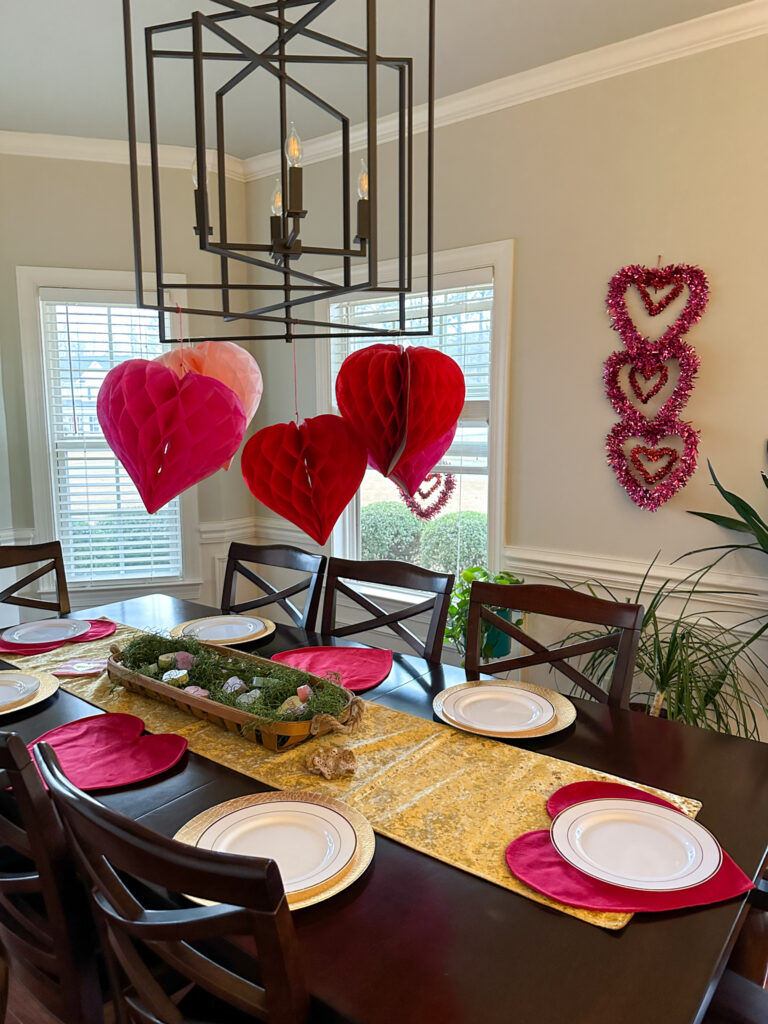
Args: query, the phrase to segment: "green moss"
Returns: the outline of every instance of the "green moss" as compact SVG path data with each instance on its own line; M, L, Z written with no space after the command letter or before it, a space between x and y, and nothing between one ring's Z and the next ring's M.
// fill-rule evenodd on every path
M347 703L348 693L341 687L330 680L315 689L303 712L298 715L287 715L278 711L281 704L303 684L312 684L309 675L305 672L275 663L260 665L236 655L224 656L192 639L164 637L158 634L146 633L129 642L122 652L122 664L129 670L157 677L150 667L157 669L157 659L161 654L184 650L192 654L197 659L188 671L190 684L208 689L211 700L237 709L237 694L224 693L222 686L232 676L238 676L249 686L254 676L260 676L257 685L262 692L248 712L271 721L305 721L323 712L337 718Z

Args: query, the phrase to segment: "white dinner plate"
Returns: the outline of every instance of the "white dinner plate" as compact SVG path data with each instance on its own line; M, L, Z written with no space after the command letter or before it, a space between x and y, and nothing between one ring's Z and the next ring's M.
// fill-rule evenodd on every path
M206 828L195 845L201 848L224 853L271 858L278 864L286 893L293 893L325 883L344 869L351 861L355 853L357 842L355 830L348 820L339 812L314 803L286 800L244 807L224 815Z
M273 622L265 619L239 615L221 615L207 617L180 624L170 631L172 636L184 636L203 642L225 645L248 642L268 635L276 630Z
M24 645L57 642L72 640L87 633L91 628L91 623L85 620L58 618L60 619L46 619L22 623L5 629L2 634L3 641L8 643Z
M555 710L551 702L539 694L514 686L490 683L470 689L462 689L447 693L442 705L445 715L454 722L491 735L512 732L538 729L554 719Z
M40 687L40 680L35 676L20 672L12 671L0 673L0 708L4 709L11 705L17 704L27 701L36 694Z
M681 812L664 806L630 799L615 798L586 801L564 809L554 820L551 827L551 841L562 857L572 865L586 874L617 886L648 891L673 891L693 887L712 877L722 864L722 849L708 830Z

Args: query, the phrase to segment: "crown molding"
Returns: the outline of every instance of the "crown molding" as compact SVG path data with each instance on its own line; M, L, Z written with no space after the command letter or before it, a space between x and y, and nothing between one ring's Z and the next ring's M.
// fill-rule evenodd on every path
M619 42L543 65L435 100L435 127L439 128L636 71L763 35L768 33L768 0L752 0L746 3ZM304 141L303 164L315 163L340 155L339 137L335 133ZM244 161L245 177L249 181L279 173L280 165L279 150L249 158ZM395 140L398 135L398 115L388 115L377 120L377 137L379 145ZM359 151L366 146L366 125L355 125L350 130L350 149ZM422 105L413 109L413 134L427 132L427 107Z
M435 127L439 128L647 68L768 34L768 0L752 0L746 3L514 74L437 100L435 104ZM54 158L118 164L128 164L128 142L121 140L87 138L52 134L0 131L0 154ZM226 156L227 177L245 183L280 173L279 150L244 159ZM340 139L335 133L304 141L304 165L332 159L340 154ZM160 166L189 171L195 153L191 147L159 146ZM392 113L377 120L377 137L380 145L398 138L398 116ZM349 140L352 151L365 149L366 125L352 126ZM427 105L414 107L413 130L415 134L427 131ZM149 145L139 144L139 164L149 165Z
M0 155L11 155L127 165L129 161L129 148L126 140L92 138L50 134L7 131L0 131ZM158 147L160 167L183 170L190 173L195 154L192 147L162 145ZM226 172L228 178L242 182L246 180L244 161L226 154ZM138 147L138 161L141 166L150 166L150 146L141 142ZM215 167L215 150L208 150L208 167Z

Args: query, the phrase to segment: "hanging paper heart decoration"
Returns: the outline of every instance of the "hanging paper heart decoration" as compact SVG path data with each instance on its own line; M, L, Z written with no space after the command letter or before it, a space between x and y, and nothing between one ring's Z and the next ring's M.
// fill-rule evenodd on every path
M180 377L192 372L219 380L234 391L243 404L246 416L246 428L259 406L263 390L262 374L256 360L240 345L229 342L203 342L194 346L180 346L157 357L155 361L169 367ZM231 462L231 458L221 466L226 470L230 469Z
M404 494L414 496L419 486L428 476L431 471L440 461L452 443L456 432L457 427L455 423L447 433L428 446L409 457L401 457L389 476L397 483Z
M335 523L361 484L366 469L367 453L364 445L352 427L338 415L323 415L304 420L298 425L294 422L277 424L260 430L249 439L243 451L241 462L244 477L249 488L256 498L279 515L298 526L320 545L325 544Z
M186 489L215 472L236 452L244 436L246 420L242 402L230 388L212 378L192 373L180 378L171 370L153 361L133 359L116 366L107 375L98 394L97 416L108 444L133 480L148 512L153 513Z
M667 426L663 423L624 420L615 424L605 441L608 459L621 484L635 504L650 511L656 510L686 484L695 470L698 447L698 432L688 423L678 420ZM672 443L679 438L683 441L682 452ZM627 454L627 442L631 444Z
M387 477L393 477L410 495L448 448L440 446L455 427L463 407L465 390L463 373L455 361L437 350L386 344L376 344L353 353L344 360L337 377L336 390L338 409L368 448L370 465Z
M263 378L259 367L254 357L238 344L230 342L213 342L208 341L192 346L180 346L166 352L154 360L172 369L180 378L191 372L217 379L234 391L243 404L247 422L251 421L259 405L263 391Z

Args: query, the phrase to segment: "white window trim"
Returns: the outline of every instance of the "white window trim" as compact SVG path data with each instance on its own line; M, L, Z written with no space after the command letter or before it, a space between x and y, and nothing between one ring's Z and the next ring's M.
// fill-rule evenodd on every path
M511 351L514 251L514 241L510 239L435 253L434 264L435 286L439 277L491 268L493 274L494 294L491 346L491 361L493 368L491 377L489 432L488 562L490 567L499 570L502 566L505 542L505 498L506 494ZM330 339L319 339L317 343L316 390L318 413L332 412ZM332 550L354 551L356 533L353 515L358 511L359 499L357 495L339 521L332 535ZM379 264L379 281L396 279L399 261L391 260ZM426 255L414 257L413 276L426 277ZM330 302L318 303L321 320L328 320ZM341 283L341 271L325 271L323 276Z
M46 395L44 383L43 342L40 297L41 289L70 290L74 296L85 291L135 294L135 275L129 271L122 271L16 266L16 272L29 455L31 467L46 467L46 472L31 472L35 542L55 539L55 522L51 474L47 470L51 463L46 411ZM132 579L124 584L114 581L69 583L69 591L85 590L112 593L119 584L120 590L149 590L158 588L197 586L202 583L199 541L199 515L196 489L189 489L180 496L181 506L183 574L181 578ZM186 306L185 292L186 274L165 274L165 281L170 285L180 286L174 293L174 300ZM154 274L143 274L145 288L149 293L156 283Z

